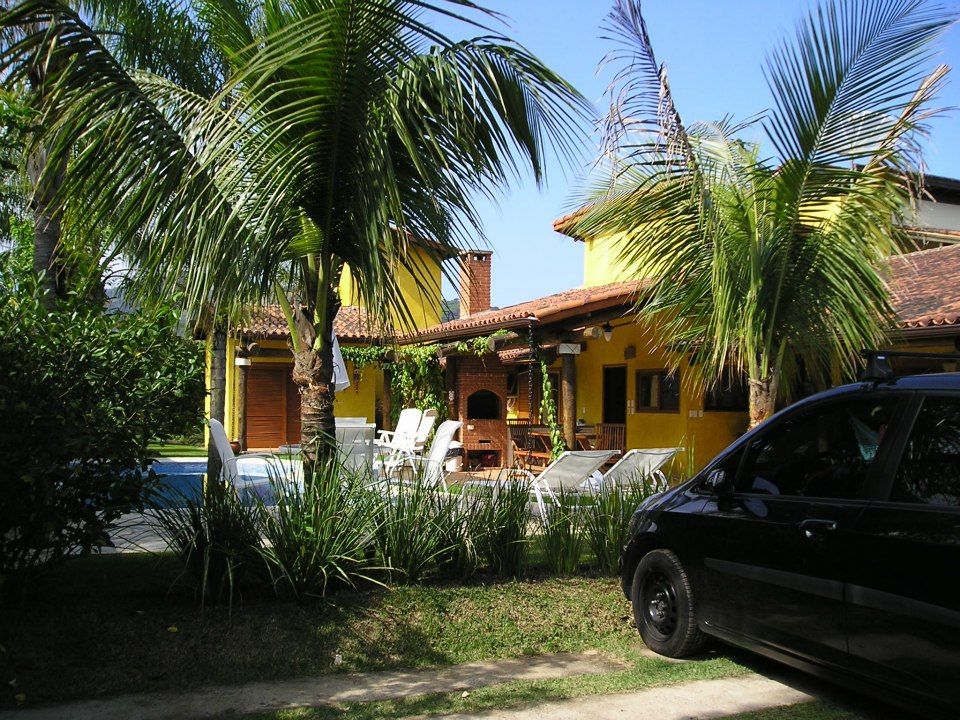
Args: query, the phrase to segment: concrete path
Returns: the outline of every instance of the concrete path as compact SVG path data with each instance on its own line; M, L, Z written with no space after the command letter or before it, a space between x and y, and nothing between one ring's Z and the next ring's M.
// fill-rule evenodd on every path
M449 667L410 671L395 671L331 675L309 678L206 688L180 693L160 693L122 696L115 698L4 712L0 712L0 720L133 720L182 720L204 718L230 711L241 714L285 708L313 706L336 702L385 700L415 695L462 691L515 680L540 680L578 675L607 673L622 669L621 665L606 659L594 651L576 654L562 654L473 663Z
M497 710L474 714L461 714L446 716L449 720L598 720L679 720L719 718L746 712L800 703L814 699L811 695L772 679L756 675L737 678L695 681L672 686L658 687L632 693L584 697L571 700L545 703L531 707L509 710Z

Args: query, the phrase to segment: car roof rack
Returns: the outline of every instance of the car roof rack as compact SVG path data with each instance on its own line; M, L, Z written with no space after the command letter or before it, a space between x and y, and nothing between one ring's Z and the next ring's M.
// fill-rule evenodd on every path
M888 358L908 358L934 360L955 361L960 362L960 354L920 352L897 350L863 349L860 354L867 360L866 366L860 375L860 381L873 381L880 382L894 379L896 374L888 362Z

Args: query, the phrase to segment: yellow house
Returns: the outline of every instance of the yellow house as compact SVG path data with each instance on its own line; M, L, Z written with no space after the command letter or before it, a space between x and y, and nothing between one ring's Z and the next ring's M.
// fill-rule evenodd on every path
M707 392L697 387L685 362L675 373L655 329L644 329L635 322L634 307L643 285L633 280L631 271L617 262L616 239L597 239L584 242L584 284L580 287L499 309L490 309L490 256L471 256L473 283L466 298L461 287L461 317L403 336L403 343L437 343L444 358L449 416L462 421L461 439L470 465L511 464L517 445L539 460L548 458L551 440L540 426L541 361L545 362L560 424L567 447L604 446L621 450L650 447L685 447L681 462L698 469L748 428L747 389L742 378L729 378L717 389ZM937 213L925 206L917 217L933 218L947 227L915 226L920 242L936 248L891 259L891 288L900 317L901 343L916 349L954 352L960 348L960 247L944 243L960 242L960 182L937 177L933 186L941 195ZM461 349L466 339L490 336L490 352L479 357ZM942 370L942 363L904 365L903 370ZM569 218L560 218L553 226L562 233ZM478 277L487 287L476 287Z
M298 389L292 380L292 356L287 343L289 334L285 318L279 306L265 306L254 311L245 325L231 329L226 340L224 423L227 435L245 450L277 449L280 445L300 442L300 401ZM441 257L432 249L412 248L409 260L394 273L401 293L410 315L393 319L399 333L410 333L438 323L440 319ZM352 386L336 395L335 414L342 417L361 417L382 427L390 412L384 408L385 397L383 373L371 365L359 373L348 361L347 367ZM372 326L354 285L348 267L341 276L340 293L342 306L334 322L334 332L342 346L363 345L382 340ZM210 337L207 352L207 388L212 386L213 352Z

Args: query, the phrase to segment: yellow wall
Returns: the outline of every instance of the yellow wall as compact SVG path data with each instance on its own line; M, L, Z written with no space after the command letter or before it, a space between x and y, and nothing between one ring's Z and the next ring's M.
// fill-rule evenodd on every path
M409 321L405 322L401 317L395 316L394 321L401 332L408 332L437 324L440 320L441 292L441 267L430 255L414 247L411 251L412 263L417 270L412 271L406 267L398 266L395 274L398 282L400 293L412 318L412 327ZM349 267L345 267L341 277L340 296L344 305L363 305L357 292Z
M635 407L636 381L635 373L639 370L658 370L667 367L667 358L661 353L651 350L650 335L637 325L616 326L610 342L601 339L587 341L586 347L577 358L577 417L590 424L602 422L603 392L603 367L609 365L625 365L627 369L627 448L684 446L688 452L677 460L685 467L689 461L697 470L746 430L748 419L746 412L703 412L703 395L695 389L685 364L680 367L681 392L679 412L637 412ZM636 357L625 360L625 351L630 344L636 348Z
M623 248L622 235L584 240L584 286L589 287L603 285L610 283L636 279L636 273L630 271L630 268L618 259Z

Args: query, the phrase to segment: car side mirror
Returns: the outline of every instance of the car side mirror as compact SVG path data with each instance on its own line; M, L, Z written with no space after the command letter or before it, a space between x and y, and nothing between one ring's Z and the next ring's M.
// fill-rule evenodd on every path
M720 495L727 494L732 490L726 469L718 468L708 472L704 485L707 489Z

